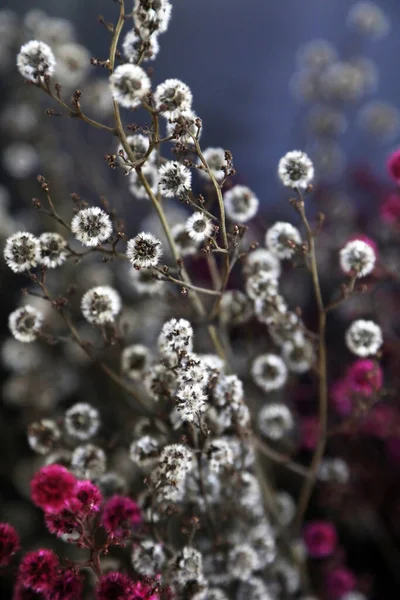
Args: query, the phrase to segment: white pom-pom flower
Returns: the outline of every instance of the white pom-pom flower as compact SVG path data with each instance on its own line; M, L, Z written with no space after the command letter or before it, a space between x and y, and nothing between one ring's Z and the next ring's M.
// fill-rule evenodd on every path
M281 272L281 265L279 259L268 250L263 248L258 248L249 254L246 259L244 266L244 272L246 276L250 276L260 272L264 272L270 275L270 278L279 279Z
M81 441L86 441L96 435L100 425L100 418L97 409L87 403L82 402L74 405L66 411L64 421L64 427L69 436Z
M7 264L12 270L13 272L18 273L34 268L40 261L40 244L39 240L29 232L17 232L9 237L6 242L4 250L4 257Z
M225 175L224 167L226 167L225 149L217 147L208 147L203 152L203 156L211 172L217 181L220 182L224 179ZM203 177L209 180L209 176L207 172L204 168L203 164L199 158L198 165L202 167L198 172Z
M173 196L181 197L186 195L191 188L191 173L189 169L177 161L169 161L159 168L159 190L162 195L166 197L175 197Z
M162 249L160 240L150 233L146 232L142 232L132 239L128 241L127 245L126 254L132 265L137 269L146 269L157 266L159 260L162 255Z
M241 223L245 223L254 217L257 213L259 205L259 200L248 187L241 185L236 185L236 186L224 193L224 202L227 215L229 219Z
M189 321L182 319L177 319L173 318L166 322L163 326L158 339L158 344L159 350L162 355L169 355L173 353L178 353L183 351L188 352L192 352L193 348L193 329Z
M364 320L360 319L352 323L348 329L345 336L347 346L351 352L360 357L365 357L376 354L380 348L383 342L382 332L380 327L374 321Z
M141 67L128 63L117 67L110 77L109 82L112 95L115 101L121 106L129 109L137 107L145 96L148 95L151 89L151 83L149 77Z
M272 403L263 407L259 413L258 418L258 425L261 433L268 438L275 441L282 439L294 426L294 420L290 409L285 405L281 403Z
M40 263L48 268L54 268L63 264L68 257L67 246L67 242L60 234L56 233L46 232L39 237L40 247Z
M280 356L272 354L264 354L257 357L252 364L251 373L255 382L263 391L268 392L281 388L286 384L288 373L286 365Z
M290 259L295 253L297 248L301 243L301 237L298 229L289 223L285 222L276 222L273 226L268 229L265 240L267 248L278 258L282 260L285 259Z
M23 77L33 82L37 82L40 77L49 76L53 75L55 69L56 61L53 53L51 49L46 43L36 40L32 40L22 46L17 57L17 66L19 71Z
M148 44L145 45L134 29L126 33L122 46L123 52L127 60L132 63L136 64L142 55L143 60L155 60L160 48L156 35L152 35L149 37Z
M207 406L207 396L204 392L204 389L202 385L196 383L194 384L187 384L180 387L177 392L175 398L176 406L182 420L191 423L197 423L202 413L206 412Z
M71 224L71 231L79 242L88 247L93 247L98 245L102 242L108 240L112 233L112 225L110 217L103 210L98 207L91 207L79 211L73 218Z
M43 315L37 309L29 305L14 310L9 316L8 322L9 328L13 336L19 341L25 343L30 343L36 340L43 320Z
M136 198L141 199L150 199L146 188L143 184L138 175L137 171L132 170L129 176L129 187L130 191ZM155 165L145 163L141 170L153 194L157 194L159 180L158 171Z
M192 93L189 87L181 81L177 79L168 79L160 85L158 85L154 93L154 101L156 109L164 116L168 119L176 119L182 111L190 110L192 102Z
M314 169L313 164L307 154L301 151L294 150L289 152L280 160L278 168L278 174L283 184L288 187L305 189L311 182L314 176Z
M376 255L374 249L367 243L361 240L352 240L343 247L340 252L340 264L343 271L347 274L353 274L358 278L364 277L372 272L374 268L376 260Z
M212 235L213 231L213 226L211 220L207 216L200 212L195 212L187 221L185 227L187 232L191 239L197 242L201 242L208 238Z
M88 322L97 325L102 325L113 322L121 309L121 300L119 295L114 289L109 286L98 286L87 291L82 298L81 305L82 314Z
M135 344L125 348L122 353L121 360L121 364L122 372L129 378L133 380L139 380L143 375L144 371L149 368L151 359L151 354L148 348L141 344Z

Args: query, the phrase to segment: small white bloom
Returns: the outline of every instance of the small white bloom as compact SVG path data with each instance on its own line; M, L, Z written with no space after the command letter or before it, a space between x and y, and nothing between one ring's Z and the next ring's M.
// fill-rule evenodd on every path
M249 254L246 259L244 266L244 272L246 276L249 276L262 271L270 274L271 278L279 279L281 272L281 267L279 259L268 250L263 248L258 248Z
M61 437L61 432L57 424L53 420L47 419L42 419L41 421L30 424L28 428L28 442L31 448L36 452L43 455L48 454L52 449L55 443L59 441Z
M308 74L310 71L319 72L334 62L337 58L337 51L331 42L324 39L315 39L308 42L302 47L301 47L297 53L297 60L299 68L304 70Z
M22 307L17 309L10 314L8 321L9 328L13 336L19 341L25 343L30 343L36 340L39 331L43 320L43 315L35 307L28 305Z
M349 468L347 464L343 459L339 458L332 458L328 457L322 460L318 472L318 477L321 481L329 483L337 483L346 484L349 480L350 476L350 472Z
M205 444L203 452L208 462L208 466L211 471L218 473L234 465L234 456L231 444L226 440L221 438L219 439L208 439Z
M152 36L159 33L163 33L167 30L171 15L172 6L169 0L147 0L146 2L142 0L135 0L133 13L135 26L138 28L143 39L148 39Z
M362 0L353 5L351 8L347 19L348 25L359 31L361 33L371 38L376 40L384 38L388 33L390 29L390 22L388 18L378 5L374 2L367 0Z
M171 483L183 481L185 478L187 473L193 469L195 464L193 454L191 450L182 444L173 444L164 447L160 456L159 462L159 466L165 479Z
M71 224L71 230L77 240L85 246L90 247L96 246L108 240L112 233L112 224L109 215L103 210L98 207L91 207L79 211L73 218Z
M250 578L252 574L257 568L257 555L255 550L248 544L240 544L232 549L229 553L228 562L228 568L233 578L246 581Z
M224 168L227 165L225 155L225 150L221 148L217 147L209 147L203 151L203 156L210 170L217 181L220 182L225 178L225 173ZM206 170L203 168L198 171L201 176L209 180L209 176ZM202 163L199 158L198 165L202 167Z
M4 257L7 264L16 274L30 269L36 267L40 260L40 243L38 239L29 232L17 232L9 237L6 241L4 252Z
M98 286L87 291L82 298L81 304L81 308L83 315L88 322L98 325L102 325L113 322L121 309L121 300L119 295L114 289L109 286Z
M53 75L56 63L54 55L50 47L42 41L33 40L23 45L21 48L17 58L17 66L19 71L23 77L33 82L37 82L39 77L49 76Z
M129 281L133 288L139 296L149 295L160 294L164 287L164 282L154 277L153 273L151 269L129 269Z
M191 173L189 169L177 161L169 161L159 168L159 190L162 195L166 197L183 197L191 188Z
M127 136L127 142L134 157L134 162L144 160L150 145L150 141L147 136L138 133L133 135ZM129 158L126 153L121 143L119 144L117 150L117 160L126 173L133 170L126 162ZM157 153L153 150L147 158L146 165L149 163L155 163Z
M138 106L143 98L150 93L151 87L151 83L149 77L141 67L129 63L116 67L109 80L111 92L114 99L120 106L127 108L134 108Z
M15 178L22 179L32 175L39 165L39 156L35 147L29 143L16 141L6 146L3 152L2 160L4 168Z
M64 86L70 89L75 89L82 84L88 74L91 64L90 62L91 56L87 48L74 42L70 42L56 47L57 65L56 72L57 80Z
M157 266L159 260L162 255L162 251L161 242L154 236L151 233L143 232L127 242L126 254L132 265L137 269L146 269Z
M264 354L257 357L252 364L251 373L256 384L266 392L278 389L285 385L288 375L287 368L282 358L277 355L271 354Z
M188 145L193 144L193 137L200 138L202 127L196 124L197 116L191 109L187 109L180 112L179 116L173 120L169 120L166 125L167 135L175 138Z
M44 233L39 237L40 247L40 263L48 268L54 268L63 264L67 258L68 254L66 249L67 245L66 241L60 234L48 232L49 233Z
M183 422L186 421L191 423L195 422L197 423L201 414L205 412L207 408L207 396L204 392L204 389L202 385L196 383L194 384L186 384L179 388L176 394L175 400L177 409Z
M272 403L274 404L269 404L263 407L259 413L258 418L258 425L261 433L268 438L275 441L282 439L287 433L293 429L294 423L293 417L291 412L287 406L281 403Z
M143 60L155 60L160 48L158 41L157 36L153 34L149 37L148 42L143 42L134 29L126 33L122 46L124 55L129 62L136 64L142 55Z
M197 384L204 388L209 382L211 371L206 362L202 360L202 358L192 353L187 353L185 356L180 358L178 367L177 368L177 373L176 382L181 387L187 384L193 385Z
M192 93L189 87L181 81L177 79L168 79L160 85L158 85L154 93L154 101L156 109L164 116L168 119L174 119L178 117L182 111L189 110L191 109L192 99Z
M295 516L296 512L296 504L294 500L291 495L284 491L278 491L275 496L275 504L277 512L277 519L280 526L287 527L293 520Z
M347 346L351 352L360 357L366 357L377 353L383 342L382 332L380 327L375 322L360 319L352 323L348 329L345 336Z
M100 477L106 472L106 455L102 449L90 443L88 444L79 446L75 448L71 458L71 467L76 476L81 479L88 479L92 480Z
M282 352L283 357L290 371L300 374L309 371L315 359L314 349L310 341L303 339L301 343L287 342L283 345Z
M132 442L130 449L130 458L134 464L138 465L141 468L145 468L156 465L160 452L160 445L157 439L149 435L144 435Z
M147 191L145 187L142 183L138 175L137 171L132 170L129 176L129 187L130 191L136 198L141 199L150 199ZM151 164L144 164L141 170L153 194L157 193L159 181L158 171L155 165Z
M341 267L346 274L355 274L357 278L364 277L372 272L374 268L376 260L376 256L373 248L365 242L361 240L354 240L347 243L340 251L340 263Z
M201 242L208 238L212 236L213 230L213 225L211 221L207 216L200 212L195 212L186 222L186 230L191 239L197 242Z
M279 294L271 295L273 294L267 295L265 294L255 299L254 305L255 313L257 320L270 326L284 322L284 316L287 312L287 305L285 299Z
M220 305L220 319L223 324L229 326L234 326L243 324L249 321L253 315L253 308L251 300L240 290L228 290L223 293Z
M311 160L303 151L289 151L280 161L278 168L278 174L283 184L288 187L297 188L306 188L311 182L314 176L314 168Z
M173 353L186 352L192 352L193 346L193 329L189 321L182 319L178 320L174 318L164 324L158 339L158 346L159 350L162 355L169 355Z
M131 558L133 567L141 576L154 576L159 573L160 573L166 559L162 545L150 539L145 539L133 547L132 556Z
M143 375L143 372L149 368L151 359L151 354L149 349L145 346L141 344L135 344L125 348L122 353L121 358L121 364L122 372L128 377L133 380L140 380Z
M181 257L190 256L196 254L198 250L198 242L191 237L186 229L186 225L178 223L171 228L172 236L178 251Z
M64 427L69 436L70 436L81 441L86 441L96 434L100 425L100 419L98 410L88 403L76 403L66 411L64 421Z
M257 298L264 298L273 299L278 293L278 281L267 271L259 271L247 279L246 284L246 294L253 300L257 300Z
M280 259L289 259L296 253L296 247L301 244L301 236L297 228L289 223L283 222L276 222L273 226L268 229L265 240L267 248L276 256Z
M259 205L259 200L248 187L241 185L236 185L236 186L224 193L224 202L227 215L229 219L241 223L245 223L254 217L257 213Z

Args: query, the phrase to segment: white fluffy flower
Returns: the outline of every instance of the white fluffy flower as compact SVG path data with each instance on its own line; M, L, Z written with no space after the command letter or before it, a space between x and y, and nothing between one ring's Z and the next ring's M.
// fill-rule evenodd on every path
M192 93L189 87L181 81L177 79L167 79L166 81L158 85L154 93L154 101L156 109L168 119L176 119L182 111L189 110L191 109L192 97Z
M81 441L86 441L96 434L100 425L100 419L98 410L91 405L83 402L74 405L66 411L64 421L64 427L69 436L70 436Z
M217 181L219 182L223 180L225 176L225 172L223 168L226 166L225 150L221 148L217 147L207 147L203 152L203 156L210 170ZM205 178L209 179L209 176L206 170L202 169L199 169L199 174ZM199 158L198 165L202 167L202 163Z
M245 223L254 217L258 211L259 203L258 199L248 187L241 185L236 185L236 186L224 193L224 202L227 215L229 219L241 223Z
M197 136L198 140L203 129L196 124L197 116L191 109L187 109L180 112L179 116L173 120L169 120L166 125L167 136L174 136L182 142L186 144L193 144L193 137Z
M228 567L229 571L234 578L242 581L246 581L250 578L252 574L257 568L257 552L248 544L239 544L230 550L228 560Z
M256 300L259 298L268 298L270 299L274 297L278 294L278 280L272 277L268 271L260 271L247 278L246 285L246 293L252 300Z
M278 389L284 386L286 382L288 373L287 368L282 358L277 355L271 354L264 354L257 357L252 364L251 373L256 384L266 392Z
M160 456L159 463L159 467L161 468L161 472L167 481L174 483L182 481L185 479L187 473L193 469L195 463L192 451L187 447L181 444L170 444L172 445L165 446Z
M67 258L68 254L66 247L67 247L67 242L60 234L56 233L46 232L39 237L40 247L40 263L48 268L54 268L63 264Z
M289 431L293 429L294 423L293 417L291 412L287 406L281 403L272 403L274 404L269 404L263 407L259 413L258 418L258 426L261 433L268 438L275 441L282 439Z
M30 269L36 267L40 260L40 243L38 239L29 232L17 232L9 237L6 242L4 250L4 257L7 264L16 274Z
M208 439L204 446L204 450L203 451L207 459L209 469L214 472L219 473L225 469L233 466L234 462L234 454L229 440L221 439Z
M255 314L258 320L259 321L268 325L271 326L282 323L283 317L287 312L287 305L285 300L279 293L274 295L262 295L255 299L254 306Z
M106 470L106 456L103 450L97 446L89 443L89 444L79 446L75 448L71 458L71 469L79 479L96 479L102 476Z
M158 573L160 573L166 559L162 545L150 539L145 539L133 547L132 556L132 565L136 572L143 576L154 576Z
M230 327L243 324L250 320L253 315L253 308L251 300L240 290L228 290L223 293L220 305L220 318L222 323Z
M348 329L345 336L347 346L351 352L360 357L366 357L377 353L383 342L382 332L380 327L375 322L360 319L352 323Z
M137 269L146 269L157 266L159 260L162 255L162 249L160 240L150 233L142 232L132 239L128 241L127 245L126 254L132 265Z
M129 378L133 380L140 380L145 370L149 367L151 359L151 354L148 348L141 344L135 344L125 348L122 353L121 358L121 368L123 373Z
M346 484L349 480L350 476L350 472L349 467L346 462L342 459L338 457L330 458L332 457L328 457L323 459L318 470L318 477L321 481L331 483L337 483Z
M160 445L157 439L149 435L144 435L132 442L129 452L132 462L142 468L146 468L152 466L154 466L158 459L160 451Z
M201 242L208 238L212 236L213 230L213 226L211 220L207 216L200 212L195 212L186 222L186 230L191 239L197 242Z
M178 253L182 257L193 255L197 253L198 249L198 242L191 237L186 229L185 225L181 223L176 223L171 229L172 236L174 240Z
M376 3L369 0L361 0L352 6L347 19L348 25L359 31L361 33L373 39L381 39L388 34L390 27L390 22L388 18L378 5Z
M341 267L346 274L355 274L358 279L371 273L374 268L376 260L376 255L373 248L368 244L361 240L354 240L347 243L340 251L340 263Z
M64 86L70 89L75 89L82 84L88 74L91 64L90 62L91 56L87 48L74 42L70 42L56 47L57 66L56 71L57 80Z
M142 296L147 295L151 295L160 294L164 287L164 282L154 277L151 269L129 269L129 282L132 286L136 293Z
M204 392L204 388L199 384L187 384L180 387L177 392L175 398L176 406L182 420L192 423L194 422L198 422L200 415L206 411L207 407L207 396Z
M85 246L90 247L96 246L105 241L108 240L112 233L112 225L110 217L103 210L98 207L91 207L79 211L73 218L71 224L71 230L77 240Z
M169 161L160 167L159 172L159 190L162 195L166 197L183 197L191 188L191 173L189 169L177 161Z
M159 33L163 33L167 30L171 15L172 6L169 0L147 0L146 2L142 0L135 0L133 13L135 26L139 29L142 37L147 39Z
M36 453L43 455L48 454L53 447L61 438L61 432L57 424L53 420L47 419L43 419L29 425L27 438L30 446Z
M280 259L289 259L296 253L296 247L301 244L301 236L297 228L286 222L276 222L273 226L268 229L265 240L267 248L276 256Z
M270 274L271 278L279 279L281 272L281 267L279 259L268 250L263 248L258 248L249 254L246 259L244 266L244 272L246 276L249 276L262 271Z
M302 338L301 343L287 342L283 345L282 351L283 357L290 371L300 374L309 371L315 359L314 349L310 341Z
M149 137L139 133L127 136L127 142L133 155L135 162L144 160L149 149L150 143ZM119 144L117 150L117 159L122 168L127 172L132 171L132 168L125 163L129 159L121 143ZM155 163L157 153L153 150L147 158L146 165L149 163Z
M139 66L128 63L117 67L111 75L109 80L111 92L114 99L118 104L126 108L134 108L139 105L141 100L151 91L151 83L149 78L143 69Z
M113 322L121 309L121 300L119 294L111 286L98 286L87 291L82 298L81 304L81 308L83 315L88 322L98 325L102 325Z
M141 199L149 199L148 193L145 187L142 183L138 175L137 171L132 170L129 176L129 187L130 191L136 198ZM157 194L159 180L158 171L155 165L146 163L142 167L142 172L153 194Z
M17 66L19 71L23 77L33 82L37 82L39 77L50 76L54 73L56 62L54 55L50 47L42 41L32 40L22 46L17 57Z
M167 355L184 351L187 352L192 352L193 346L193 329L189 321L182 319L178 320L174 318L164 324L158 339L158 344L159 350L162 355Z
M122 44L123 52L127 60L132 63L137 63L140 56L142 55L144 60L155 60L160 48L156 35L151 35L146 46L134 29L127 33Z
M39 162L39 156L35 147L29 143L16 141L6 146L3 152L2 160L4 168L15 178L22 179L32 175L35 169L37 169Z
M301 151L294 150L289 152L280 160L278 168L278 174L283 184L288 187L297 188L306 188L311 182L314 176L314 169L313 164L307 154Z
M13 336L19 341L25 343L35 342L43 320L43 315L37 309L29 305L15 309L9 316L8 322L9 328Z

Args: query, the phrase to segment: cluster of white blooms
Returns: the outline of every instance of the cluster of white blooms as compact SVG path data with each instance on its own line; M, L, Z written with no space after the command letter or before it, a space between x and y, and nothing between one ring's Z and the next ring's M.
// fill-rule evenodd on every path
M160 48L158 40L155 35L151 35L147 44L143 44L142 40L135 30L130 30L125 36L122 46L124 55L130 63L137 64L139 59L142 54L144 60L155 60Z
M88 247L93 247L98 245L102 242L108 241L112 233L112 224L109 215L103 210L98 207L91 207L79 211L73 218L71 224L71 231L79 242Z
M132 265L137 269L148 269L157 265L162 255L162 249L160 240L150 233L146 232L142 232L132 239L128 241L127 245L126 254Z
M340 251L340 265L344 272L348 274L354 274L358 278L364 277L372 272L374 268L376 260L376 255L374 250L371 245L361 240L354 240L347 243Z
M87 291L82 298L81 305L82 314L88 322L97 325L102 325L113 322L121 309L121 300L119 295L114 289L109 286L98 286Z
M158 339L158 347L161 355L167 356L173 354L183 352L191 352L193 348L193 329L190 323L184 319L171 319L164 324Z
M134 0L134 9L133 13L135 25L139 32L142 40L148 40L156 34L164 33L167 30L172 10L172 5L169 0Z
M91 405L83 402L74 405L66 411L64 418L64 426L67 433L72 438L82 441L86 441L93 437L97 433L100 426L100 419L98 410Z
M174 139L178 139L186 145L193 145L193 138L200 139L201 133L202 132L201 123L192 109L186 109L181 111L175 119L171 119L167 122L166 127L167 135Z
M151 83L149 78L145 71L140 67L131 63L127 63L116 67L109 80L110 84L111 93L115 101L124 108L132 109L138 106L143 99L150 93L151 87Z
M56 60L50 47L42 41L33 40L23 45L21 48L17 58L17 66L22 76L28 80L36 83L43 77L53 75L55 68Z

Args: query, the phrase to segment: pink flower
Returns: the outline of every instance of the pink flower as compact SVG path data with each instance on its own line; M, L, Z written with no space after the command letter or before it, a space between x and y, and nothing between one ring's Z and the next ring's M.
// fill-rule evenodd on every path
M139 506L129 497L115 495L109 500L108 500L104 506L102 518L102 523L106 530L114 536L119 537L123 537L128 529L128 532L132 527L141 523L141 514Z
M353 409L353 402L351 396L351 392L348 381L347 379L339 379L331 385L330 394L330 399L334 409L337 414L343 417L349 416Z
M132 589L132 594L129 600L159 600L159 596L157 593L153 593L153 588L148 584L140 581L134 583Z
M336 599L340 597L354 589L356 585L356 579L351 571L344 567L339 567L329 573L326 580L328 592L331 598Z
M18 535L16 531L12 526L7 523L0 523L0 567L7 566L11 561L12 556L20 549L20 544Z
M371 360L365 359L367 360L356 360L349 368L346 376L347 382L352 391L366 396L370 396L381 388L383 383L383 376L382 369Z
M57 535L59 537L67 535L68 536L74 536L75 532L79 531L80 527L76 517L72 512L67 509L65 509L58 513L49 513L45 514L45 523L50 533Z
M98 513L102 502L102 496L100 490L90 481L77 481L75 492L75 497L78 502L76 505L76 509L83 515Z
M304 529L303 538L309 554L312 558L323 558L332 554L336 547L337 543L337 535L333 524L325 521L314 521L307 524Z
M96 600L130 600L133 583L127 575L117 572L110 572L107 574L102 576L99 581L96 591Z
M384 202L380 208L380 213L383 221L387 223L395 223L400 221L400 195L396 193L390 193L386 198Z
M31 496L34 503L48 513L53 512L59 512L66 506L66 502L73 497L76 484L76 479L65 467L55 464L42 467L34 477L31 482Z
M19 569L19 574L18 578L20 583L25 587L30 588L37 592L46 592L50 590L57 575L57 570L59 565L58 558L53 551L46 549L39 549L41 550L31 552L25 555L20 564Z
M37 592L29 588L25 588L22 584L17 582L15 586L13 596L13 600L47 600L47 594L43 592Z
M400 183L400 149L396 149L389 157L387 163L387 168L389 174L396 183Z
M308 450L312 450L316 447L320 433L320 429L319 420L317 416L309 416L303 418L300 424L300 434L301 438L300 440L301 448Z
M73 570L67 570L59 573L56 581L49 592L47 592L47 600L78 600L82 597L83 583L81 576Z

